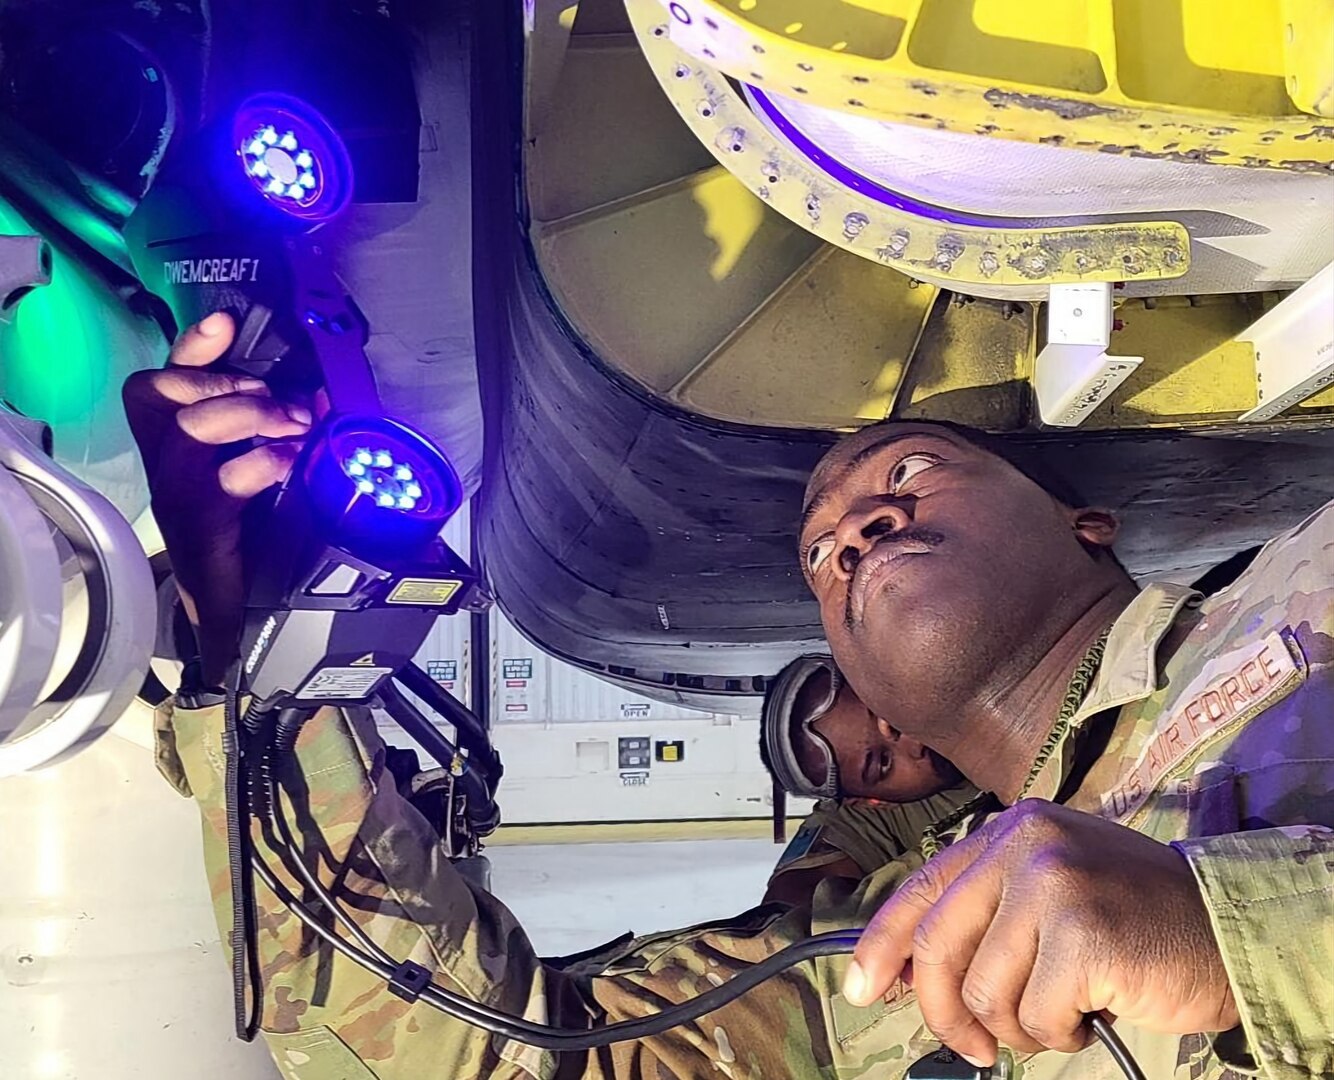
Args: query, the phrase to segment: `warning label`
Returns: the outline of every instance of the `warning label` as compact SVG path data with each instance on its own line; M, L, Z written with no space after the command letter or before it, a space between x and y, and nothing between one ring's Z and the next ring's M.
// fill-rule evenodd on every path
M503 711L508 719L528 719L527 715L514 714L532 714L528 700L531 692L529 681L533 674L533 662L531 658L522 657L501 659L502 690L504 706Z
M358 667L332 667L321 669L297 692L296 697L302 700L352 700L367 697L383 677L392 673L393 669L385 667Z
M441 607L447 605L462 585L461 581L452 579L446 580L406 578L400 581L386 598L386 603L397 604Z
M458 677L458 662L454 660L428 660L427 665L427 673L430 678L448 689L452 689Z

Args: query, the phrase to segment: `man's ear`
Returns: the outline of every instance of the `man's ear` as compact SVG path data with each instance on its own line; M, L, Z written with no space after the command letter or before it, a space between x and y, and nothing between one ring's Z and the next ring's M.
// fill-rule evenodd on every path
M1111 548L1119 532L1120 523L1115 514L1107 510L1095 508L1085 508L1072 511L1072 526L1078 538L1087 546L1094 549L1103 548Z

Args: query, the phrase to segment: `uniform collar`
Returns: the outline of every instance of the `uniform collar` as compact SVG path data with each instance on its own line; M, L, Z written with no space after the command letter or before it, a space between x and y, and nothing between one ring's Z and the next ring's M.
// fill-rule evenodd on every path
M1071 769L1076 741L1072 736L1084 728L1089 719L1105 711L1148 698L1158 687L1157 648L1184 608L1198 606L1203 596L1188 586L1156 582L1145 587L1115 621L1110 631L1101 664L1083 702L1072 718L1067 730L1040 770L1028 793L1032 797L1054 799Z

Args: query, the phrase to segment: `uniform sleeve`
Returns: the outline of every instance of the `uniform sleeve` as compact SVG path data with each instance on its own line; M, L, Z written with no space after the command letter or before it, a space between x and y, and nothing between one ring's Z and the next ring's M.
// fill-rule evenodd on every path
M763 898L765 903L776 902L808 908L816 890L826 881L832 879L855 881L862 877L862 871L845 853L821 841L817 841L804 851L793 853L791 845L768 879ZM802 840L799 834L794 839L794 844Z
M558 968L540 961L520 925L500 901L465 881L449 863L427 821L399 795L384 767L384 748L368 716L327 711L307 723L296 746L301 790L290 807L301 844L311 859L318 857L322 879L369 937L395 959L411 959L431 970L437 984L511 1015L575 1030L652 1016L665 1006L693 999L811 933L811 915L783 904L764 905L730 918L641 938L587 963ZM257 938L263 975L262 1031L284 1080L418 1080L429 1077L487 1080L688 1080L704 1076L806 1077L830 1075L830 1059L861 1061L831 1038L830 1001L838 992L832 963L803 963L698 1019L643 1038L589 1051L545 1052L486 1032L440 1013L423 1002L409 1003L391 994L382 980L340 955L326 952L262 883L256 881ZM194 795L202 811L206 870L224 943L232 924L222 790L221 709L160 715L158 761L178 790ZM840 898L835 913L816 901L843 926L856 925L857 902ZM258 831L255 848L273 864L278 858ZM295 890L294 878L278 869L278 877Z
M1175 846L1187 857L1202 890L1242 1019L1247 1048L1241 1051L1230 1049L1228 1040L1218 1040L1215 1051L1233 1068L1276 1080L1303 1080L1334 1075L1334 829L1305 824L1180 841Z
M1334 1075L1334 504L1329 504L1297 527L1269 542L1232 593L1240 622L1268 617L1277 600L1281 607L1281 625L1288 645L1307 673L1298 688L1249 721L1218 755L1236 774L1235 790L1242 831L1178 841L1200 885L1241 1014L1244 1041L1233 1036L1215 1040L1216 1053L1235 1068L1276 1080L1303 1080Z
M369 717L329 710L309 720L298 739L296 781L288 813L309 864L318 858L323 880L366 933L395 959L410 959L430 969L438 985L505 1012L542 1022L588 1028L594 1013L576 981L543 965L513 915L495 898L465 881L449 862L429 824L398 793L384 766L384 748ZM293 913L256 879L257 935L263 978L262 1032L286 1080L383 1080L427 1076L477 1077L481 1080L545 1080L556 1075L555 1056L488 1033L421 1004L396 998L381 979L312 939ZM222 709L168 712L159 717L159 761L179 789L196 797L202 813L206 867L225 950L231 928L231 909L223 792ZM255 823L255 848L294 893L301 892ZM605 1075L595 1055L576 1074L591 1080Z

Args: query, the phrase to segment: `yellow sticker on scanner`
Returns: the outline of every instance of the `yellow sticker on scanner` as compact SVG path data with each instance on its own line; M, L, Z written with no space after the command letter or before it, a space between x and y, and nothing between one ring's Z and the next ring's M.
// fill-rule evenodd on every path
M386 599L388 604L398 604L428 606L445 606L461 587L462 581L455 579L429 579L405 578L397 584Z

